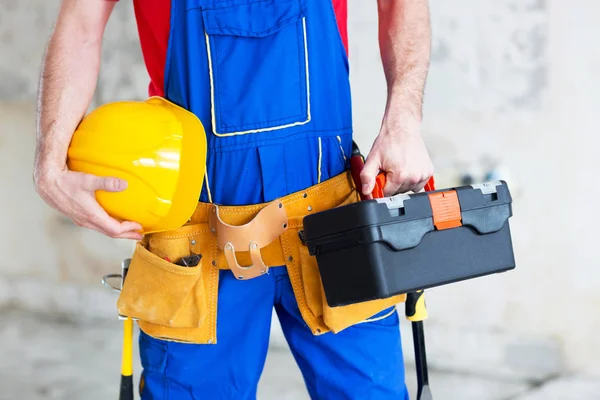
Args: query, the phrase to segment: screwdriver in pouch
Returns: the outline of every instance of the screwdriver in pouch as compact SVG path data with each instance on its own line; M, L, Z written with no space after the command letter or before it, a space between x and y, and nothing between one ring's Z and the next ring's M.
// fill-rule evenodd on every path
M185 267L193 267L198 265L202 257L201 254L192 254L192 255L184 257L183 257L174 263L174 264Z

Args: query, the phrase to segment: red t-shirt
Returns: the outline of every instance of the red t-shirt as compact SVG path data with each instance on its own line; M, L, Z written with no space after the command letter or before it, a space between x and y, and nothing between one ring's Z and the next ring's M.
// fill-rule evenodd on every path
M151 81L149 89L149 95L164 96L164 74L170 27L170 14L171 0L134 0L134 4L141 47L144 59ZM347 0L332 0L341 37L347 52L348 50L347 19Z

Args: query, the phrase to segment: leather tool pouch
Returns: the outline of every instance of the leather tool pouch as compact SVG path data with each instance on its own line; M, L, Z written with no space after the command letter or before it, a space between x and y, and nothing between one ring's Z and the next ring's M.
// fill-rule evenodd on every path
M330 331L339 332L346 328L359 322L365 321L377 313L405 300L405 294L381 300L369 301L344 307L331 307L327 302L321 281L319 269L316 258L309 253L309 249L302 240L303 222L304 217L292 217L289 222L290 230L284 233L282 240L284 250L285 260L301 313L314 334L322 334ZM322 199L315 199L311 201L315 210L320 210L341 207L359 201L356 192L352 192L348 195L343 192L338 193L332 192L336 194L326 198L327 204L321 204Z
M195 253L200 253L199 249L210 249L212 240L208 224L194 224L185 226L173 232L152 234L137 243L130 265L127 279L124 284L117 305L120 314L158 325L174 328L195 328L201 325L207 313L207 296L202 273L205 257L201 258L197 266L183 267L170 262Z

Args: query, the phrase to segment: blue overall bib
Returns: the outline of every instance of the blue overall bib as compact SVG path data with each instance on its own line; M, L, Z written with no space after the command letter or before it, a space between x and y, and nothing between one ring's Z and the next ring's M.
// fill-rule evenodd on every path
M208 143L207 171L200 201L229 205L243 205L267 202L327 180L347 170L352 140L352 123L348 60L338 29L331 0L172 0L171 28L165 73L165 97L195 113L205 126ZM314 336L302 320L285 267L274 267L268 275L246 281L237 281L229 270L220 271L217 325L218 345L202 345L168 342L141 333L139 342L143 369L142 399L248 400L256 398L256 390L267 352L272 312L275 308L287 341L304 377L309 393L313 399L399 399L409 399L405 385L398 316L395 310L387 310L369 320L340 332Z

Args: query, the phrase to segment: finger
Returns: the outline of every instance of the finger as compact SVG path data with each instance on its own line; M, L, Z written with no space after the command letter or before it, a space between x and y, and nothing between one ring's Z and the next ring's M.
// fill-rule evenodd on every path
M421 182L421 179L415 175L406 174L402 174L398 180L399 185L398 186L397 193L405 193L410 191L414 192Z
M380 171L380 167L378 158L372 157L367 159L362 170L360 174L360 178L362 186L361 190L362 190L363 195L367 195L371 194L374 188L375 184L375 180L377 175Z
M88 221L98 230L109 236L114 237L125 232L137 229L141 229L141 225L129 222L127 223L121 223L115 219L109 216L107 212L94 200L85 206L90 214Z
M129 221L123 221L125 222L120 222L120 226L121 232L113 236L116 238L123 238L141 240L143 236L140 232L142 229L141 225L135 222Z
M406 182L401 185L398 188L396 193L406 193L410 191L415 191L412 189L416 186L415 185L411 183Z
M95 231L103 235L111 237L110 236L110 234L102 228L96 225L89 222L90 221L86 221L84 222L80 222L76 223L79 227Z
M115 238L123 239L140 240L143 238L143 235L137 232L126 232L116 236Z
M427 173L423 175L420 181L416 184L415 183L414 189L415 193L418 192L425 191L427 184L429 183L433 173Z
M102 226L88 222L78 224L79 226L87 228L98 232L106 236L113 238L122 239L140 240L144 237L142 234L136 231L125 231L118 233L114 231L108 230Z
M140 231L142 230L142 226L139 223L131 221L125 221L120 223L123 230L124 231Z
M398 192L400 186L397 183L390 179L391 180L386 180L386 183L383 190L385 198L386 197L392 196Z
M86 227L97 231L101 233L106 236L113 238L125 232L118 231L120 230L111 225L112 226L107 226L107 224L103 223L95 223L89 222L84 226Z
M398 193L398 188L400 187L400 183L397 182L399 181L395 178L395 174L391 172L390 172L386 174L385 178L385 185L383 188L383 195L387 197L392 196Z
M142 235L136 231L127 231L123 230L119 227L102 225L98 224L91 224L91 229L97 230L99 232L109 237L114 238L121 238L125 236L129 238L137 238L141 239Z
M386 183L383 190L385 196L387 197L392 196L397 193L402 183L398 173L392 172L388 172L386 175Z
M424 188L427 182L427 180L425 180L414 186L416 187L413 188L413 192L417 193L422 191Z
M140 225L134 222L128 222L123 222L119 223L119 226L112 229L108 231L109 236L116 238L123 238L125 237L130 239L134 239L141 240L143 236L141 232L142 229Z
M128 185L127 181L121 179L110 177L100 177L91 175L87 175L85 179L85 183L84 185L87 190L92 191L101 190L109 192L120 192L126 189Z
M138 223L130 221L126 221L120 222L108 214L100 205L97 201L94 195L90 194L81 205L87 212L87 221L90 226L89 227L111 237L116 237L124 233L130 232L139 235L133 235L136 237L140 237L138 231L142 231L142 226Z

